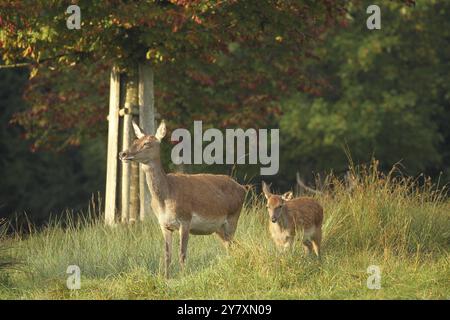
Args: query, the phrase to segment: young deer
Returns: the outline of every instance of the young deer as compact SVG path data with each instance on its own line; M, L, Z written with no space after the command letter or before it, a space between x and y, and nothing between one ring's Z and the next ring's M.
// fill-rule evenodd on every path
M245 188L226 175L200 174L166 174L162 167L160 159L160 143L166 133L166 125L162 121L155 135L146 135L139 126L133 122L133 127L137 138L129 149L119 153L119 158L123 161L135 161L141 163L146 176L147 183L151 194L151 206L158 219L165 241L165 274L167 278L172 254L172 232L178 230L180 234L180 265L184 267L186 255L189 233L196 235L204 235L217 233L227 248L234 235L246 193Z
M323 209L321 205L313 198L305 197L293 198L292 192L288 192L282 195L275 195L271 193L268 185L263 181L262 186L263 192L267 200L267 206L271 222L269 224L270 233L274 241L279 248L285 249L291 246L295 237L297 230L303 230L303 237L302 241L304 246L305 254L309 254L312 249L319 258L322 233Z

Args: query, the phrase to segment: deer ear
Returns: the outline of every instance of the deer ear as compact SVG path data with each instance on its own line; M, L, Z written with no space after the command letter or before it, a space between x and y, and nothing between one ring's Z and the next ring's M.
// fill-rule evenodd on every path
M145 134L142 129L138 126L134 120L132 120L132 124L135 134L138 139L143 138L141 137L145 136Z
M157 140L161 141L163 139L166 134L166 125L163 119L159 126L156 132L155 136Z
M262 190L267 200L271 195L270 188L263 180L262 183Z
M286 201L288 201L292 199L293 199L293 193L294 192L291 191L287 192L282 195L282 199Z

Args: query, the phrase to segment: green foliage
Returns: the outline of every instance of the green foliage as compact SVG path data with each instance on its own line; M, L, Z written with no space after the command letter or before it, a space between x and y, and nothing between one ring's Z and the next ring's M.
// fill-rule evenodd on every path
M450 178L449 79L448 4L436 1L420 2L414 7L404 6L412 1L399 1L382 4L382 30L368 31L365 24L368 1L164 1L79 1L83 24L81 30L68 30L65 24L67 3L63 1L25 1L0 2L0 52L5 64L30 63L31 79L26 84L25 73L13 77L10 71L0 70L1 105L0 150L4 156L0 161L3 179L0 203L1 216L24 211L43 218L68 207L78 210L83 207L90 195L104 189L106 115L108 107L109 70L113 64L119 64L125 72L141 61L150 62L155 72L156 109L168 122L169 129L192 126L193 120L203 120L207 127L281 127L281 171L276 180L283 189L292 189L296 170L306 174L332 169L339 173L347 170L347 149L355 162L367 162L375 154L384 170L400 160L410 175L424 171L437 177L441 169ZM195 166L192 171L231 172L247 183L259 173L254 167ZM163 160L167 165L170 144L163 144ZM26 103L18 99L24 86ZM32 141L32 145L18 139L19 135ZM23 129L8 125L11 119ZM29 149L45 151L30 154Z
M82 23L80 30L68 30L66 26L66 1L37 1L25 0L1 4L2 16L0 23L0 53L5 64L30 63L34 70L31 74L39 84L31 87L30 101L33 112L25 112L16 121L26 128L32 139L40 145L77 144L84 133L91 133L103 123L108 100L103 93L111 66L118 63L124 72L136 67L137 62L150 62L155 72L155 85L159 112L176 126L188 126L194 118L204 120L216 126L256 126L266 124L279 110L273 103L290 91L296 91L306 85L314 86L316 81L304 72L304 63L320 36L342 18L346 1L262 1L258 0L232 1L77 1L81 9ZM96 118L93 114L104 115Z
M414 7L407 7L391 2L381 4L381 30L367 31L365 22L367 15L364 10L370 2L364 1L358 5L353 6L349 13L348 25L330 35L325 45L316 51L321 61L309 63L309 70L325 75L325 88L318 97L315 93L294 95L282 104L281 136L283 140L285 176L299 170L309 174L311 170L320 171L334 168L338 172L346 171L347 151L356 163L367 162L374 155L385 169L400 161L410 175L425 172L437 176L441 167L447 169L447 180L450 176L449 167L450 133L448 124L450 117L450 67L449 63L450 3L436 1L420 2Z
M245 206L237 231L235 245L228 256L218 240L211 236L192 236L189 242L187 268L182 274L175 258L178 241L174 241L174 261L171 279L165 280L163 275L162 236L154 217L135 225L119 225L113 228L105 226L101 220L96 221L89 217L83 222L72 222L65 229L55 220L41 233L34 232L25 238L17 237L14 242L17 246L14 252L24 263L28 273L10 272L11 284L0 289L0 298L64 299L174 299L178 298L235 299L305 299L332 298L355 299L445 299L448 295L448 272L450 265L449 247L450 233L450 203L444 199L442 191L431 185L423 186L408 178L395 178L395 174L383 175L374 167L354 170L358 181L351 193L343 187L342 181L329 177L335 187L318 198L325 209L323 255L321 264L314 258L304 258L300 243L290 252L282 253L277 251L269 235L267 226L269 222L262 199L255 197ZM67 265L77 264L81 270L81 290L71 291L65 287ZM382 290L369 290L366 286L369 265L379 265L382 272Z
M0 187L0 217L9 217L17 213L21 222L24 211L33 222L42 222L47 219L49 214L60 214L65 208L70 208L76 211L86 208L91 194L104 190L105 171L106 143L98 139L91 139L90 143L78 148L69 148L61 152L44 151L34 152L35 146L24 140L25 133L19 128L10 124L12 114L27 109L27 105L21 98L22 91L28 74L22 70L0 70L0 108L2 112L0 116L0 152L2 156L0 160L0 173L2 180Z

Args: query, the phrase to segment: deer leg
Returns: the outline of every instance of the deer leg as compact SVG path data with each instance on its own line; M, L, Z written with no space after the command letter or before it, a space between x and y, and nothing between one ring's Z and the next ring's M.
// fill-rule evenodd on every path
M228 251L233 241L233 238L237 227L239 216L240 218L240 210L230 215L229 215L226 220L226 221L217 232L218 235L222 241L227 251Z
M181 267L184 271L185 262L186 258L188 241L189 235L189 224L183 223L182 223L179 230L180 234L180 254L179 259Z
M322 235L321 228L318 228L315 234L312 239L312 243L313 249L316 255L316 256L320 258L320 251L321 241Z
M221 226L219 230L216 231L216 233L221 240L227 251L228 252L230 245L231 240L229 235L227 234L225 226Z
M282 245L282 249L283 251L287 251L292 248L293 242L290 238L288 238L284 240Z
M304 229L303 236L302 240L305 252L305 255L309 255L314 249L314 245L312 241L317 233L319 231L315 228L317 227L311 226L313 227L306 228Z
M168 278L169 274L169 268L171 263L172 249L172 232L166 228L162 227L162 230L165 242L165 277Z
M312 245L310 241L306 239L305 239L302 241L305 255L308 256L310 253L312 249Z
M241 209L238 210L238 211L228 216L227 221L225 225L225 230L230 242L232 242L234 237L235 232L237 228L239 217L240 217Z

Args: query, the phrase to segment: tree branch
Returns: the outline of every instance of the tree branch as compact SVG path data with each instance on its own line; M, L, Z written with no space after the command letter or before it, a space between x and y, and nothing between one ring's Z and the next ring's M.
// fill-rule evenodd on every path
M6 65L0 65L0 69L13 68L25 67L32 66L36 66L48 61L54 60L64 56L75 55L80 55L88 53L89 52L80 51L76 51L78 52L72 52L59 54L53 57L44 58L37 62L25 62L12 64Z
M0 65L0 69L14 68L27 67L32 64L30 63L15 63L17 64L4 65Z

